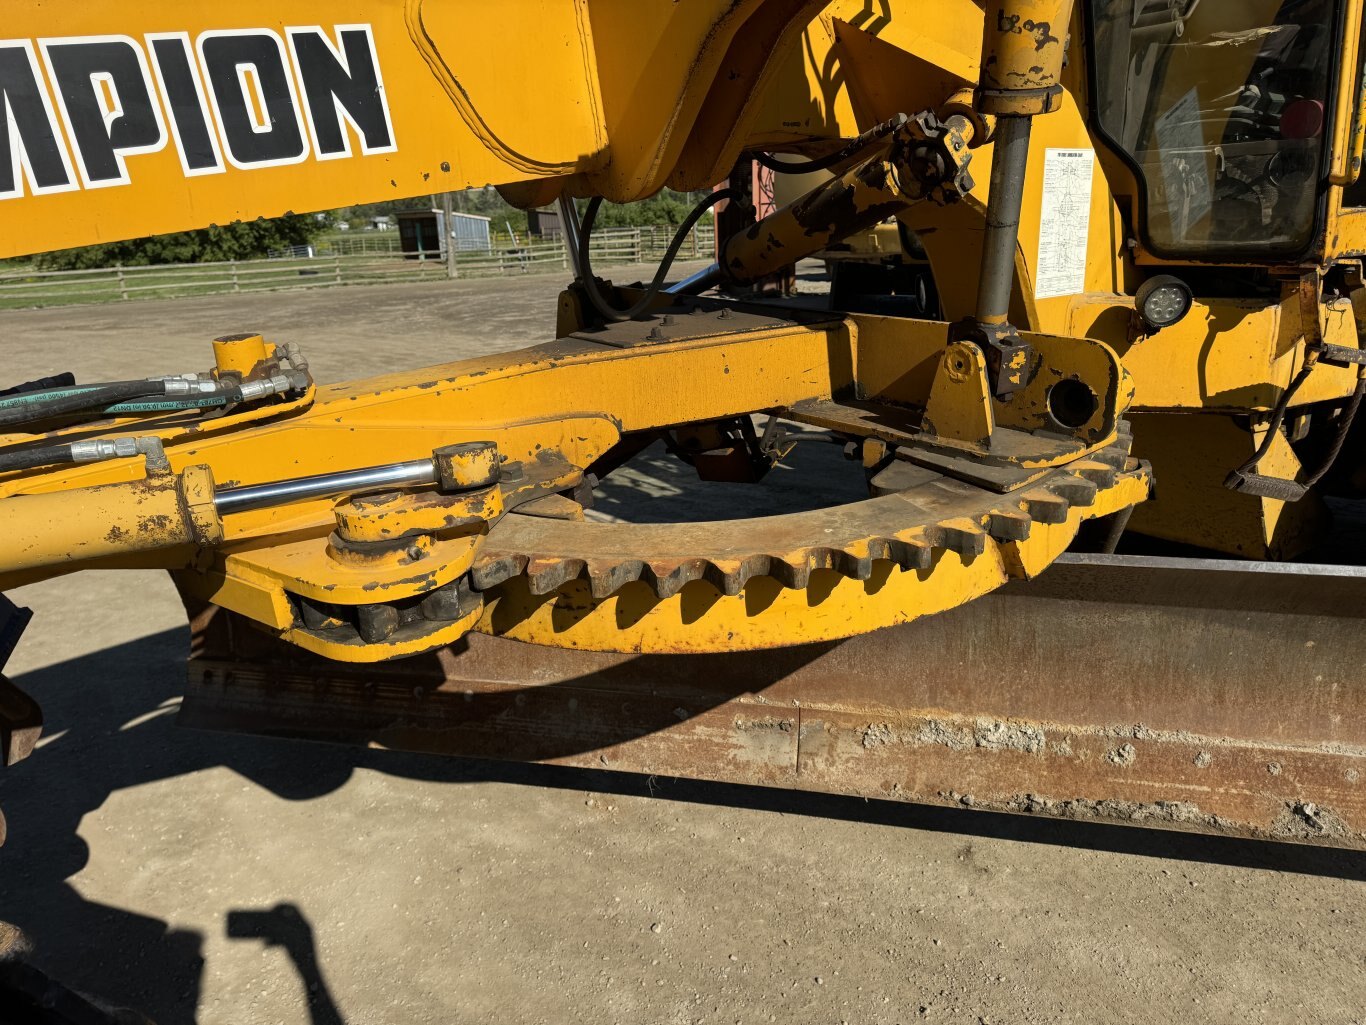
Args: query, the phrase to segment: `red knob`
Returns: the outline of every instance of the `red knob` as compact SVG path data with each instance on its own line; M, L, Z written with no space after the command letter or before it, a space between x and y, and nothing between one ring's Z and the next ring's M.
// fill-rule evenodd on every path
M1325 106L1322 101L1310 99L1299 99L1288 104L1283 110L1280 121L1280 130L1283 137L1289 139L1309 139L1318 137L1323 131Z

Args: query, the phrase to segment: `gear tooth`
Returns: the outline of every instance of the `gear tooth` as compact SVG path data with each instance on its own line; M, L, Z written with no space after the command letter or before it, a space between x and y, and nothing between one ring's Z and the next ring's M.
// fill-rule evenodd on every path
M1072 472L1100 488L1107 489L1114 486L1116 477L1116 468L1103 460L1092 458L1087 458L1073 463L1068 467Z
M1103 449L1090 454L1089 458L1100 458L1128 456L1131 452L1133 444L1133 437L1129 425L1121 420L1117 427L1116 439ZM1111 458L1106 458L1107 462Z
M1066 498L1041 488L1029 491L1021 496L1028 514L1035 521L1046 524L1059 524L1066 521L1070 506Z
M1099 489L1095 483L1078 476L1070 474L1062 474L1055 480L1047 481L1047 487L1055 494L1067 500L1069 504L1081 507L1088 507L1094 504L1096 495Z
M779 581L784 587L792 589L805 589L808 583L811 569L805 553L798 553L787 557L772 559L770 563L770 575Z
M819 540L816 544L774 550L762 531L742 532L732 538L703 538L700 551L688 544L699 537L696 526L653 548L667 552L698 551L690 557L675 555L653 560L623 558L615 553L635 551L637 544L623 548L593 540L577 556L553 554L563 548L572 553L567 534L527 535L525 555L505 549L480 551L471 565L470 583L482 591L524 573L532 595L548 595L576 578L585 578L596 600L608 598L633 581L642 580L662 600L675 596L691 582L704 579L726 596L739 596L755 576L768 576L787 589L804 590L810 586L812 570L828 569L855 580L868 581L878 560L890 560L906 572L931 570L940 551L953 551L967 561L987 551L989 538L1002 543L1023 542L1031 536L1033 523L1065 524L1073 506L1092 506L1100 489L1114 486L1118 472L1133 472L1134 461L1127 455L1128 436L1080 459L1018 492L1002 496L952 480L937 482L914 508L912 522L882 526L876 510L855 517L838 528L819 527L806 536ZM920 519L938 507L950 518L927 525ZM863 530L889 530L887 534L862 534ZM503 544L512 547L515 530Z
M873 559L871 555L846 549L832 551L833 563L831 567L845 577L861 581L867 580L871 576ZM857 546L866 552L869 546L864 542Z
M937 534L931 532L935 528L920 528L913 531L906 531L895 536L894 541L897 561L903 570L921 570L930 569L934 562L933 548L943 546L936 543Z
M556 591L565 583L578 577L584 569L584 560L575 558L560 558L532 556L528 558L525 571L529 584L529 589L533 595L544 595Z
M975 522L963 516L940 524L943 534L945 547L967 558L973 558L983 553L986 547L987 535Z
M744 570L746 577L743 583L747 585L750 580L757 577L773 576L773 567L778 561L765 554L751 555L744 562Z
M747 568L752 560L733 559L735 560L710 560L704 568L703 578L728 597L740 594L745 584L752 574Z
M750 579L757 577L770 577L781 581L780 574L784 571L778 567L784 566L782 560L766 554L752 556L746 560L746 569L750 575Z
M584 570L590 581L591 589L594 598L600 600L610 597L627 584L639 579L645 564L639 560L587 560Z
M933 559L931 546L918 540L891 539L889 543L889 555L903 571L926 570L931 568Z
M356 606L358 633L365 642L371 644L381 643L389 638L401 624L399 610L393 605L382 603Z
M310 630L331 630L343 625L342 612L336 605L312 599L302 595L289 595L297 606L305 627Z
M643 567L641 579L648 584L659 598L667 597L671 592L668 583L669 575L675 567L671 564L656 562L649 562Z
M822 546L808 549L805 554L808 571L838 569L839 562L842 552L836 549Z
M1118 471L1122 471L1128 460L1128 445L1112 445L1092 454L1090 458L1109 466Z
M527 561L526 556L513 553L484 551L477 556L471 568L471 582L477 590L488 590L522 573Z
M666 561L653 561L649 563L644 575L653 585L656 595L663 600L676 594L688 583L702 578L705 572L706 564L704 560L696 559L678 559Z
M1023 541L1028 539L1032 526L1032 521L1029 515L1019 509L1014 510L996 510L990 513L988 519L988 533L994 538L1001 541Z

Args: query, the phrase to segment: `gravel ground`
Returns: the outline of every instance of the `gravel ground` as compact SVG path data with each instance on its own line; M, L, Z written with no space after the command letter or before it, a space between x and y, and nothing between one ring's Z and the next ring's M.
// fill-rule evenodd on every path
M158 573L77 576L24 589L15 596L37 616L8 671L48 712L48 737L34 757L0 776L11 838L0 852L0 917L20 924L40 945L39 963L75 985L145 1010L161 1025L657 1023L1365 1022L1363 855L559 769L449 760L189 732L173 725L188 631L170 583ZM208 363L208 338L248 327L304 343L321 380L375 373L393 355L411 367L545 340L552 333L555 278L527 278L185 300L0 314L6 379L73 369L86 379L187 369ZM667 495L678 486L662 463L648 458L621 487ZM779 477L788 497L803 489Z

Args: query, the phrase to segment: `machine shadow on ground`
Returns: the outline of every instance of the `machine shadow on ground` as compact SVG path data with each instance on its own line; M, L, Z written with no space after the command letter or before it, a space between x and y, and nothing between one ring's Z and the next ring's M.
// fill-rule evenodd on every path
M761 788L537 765L447 758L193 731L174 726L188 633L172 629L127 644L26 674L15 681L44 704L49 740L31 758L0 776L0 804L10 824L8 843L0 851L0 918L20 926L38 946L35 964L67 983L117 1004L139 1008L160 1025L194 1025L198 1011L205 936L146 915L86 899L69 882L89 861L89 847L78 833L83 817L121 790L215 767L226 767L285 801L310 801L343 787L358 770L456 786L495 782L719 806L978 837L1366 881L1366 853L947 809ZM296 967L314 1025L334 1025L345 1020L331 999L305 910L281 893L271 906L223 909L224 936L281 946Z

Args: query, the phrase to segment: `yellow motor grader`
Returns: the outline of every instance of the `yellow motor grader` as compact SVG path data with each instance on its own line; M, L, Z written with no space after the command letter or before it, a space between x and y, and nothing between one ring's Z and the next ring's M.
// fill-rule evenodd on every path
M1366 469L1356 416L1364 390L1362 0L690 0L682 4L600 0L244 0L227 8L152 0L10 0L0 54L0 257L490 184L519 206L559 205L575 271L535 348L324 388L312 382L308 338L270 338L227 323L199 367L130 367L128 380L12 382L0 396L0 590L84 569L166 568L184 598L194 630L182 721L191 725L1366 848L1366 687L1362 678L1366 577L1328 522L1328 502L1347 514ZM838 440L868 489L864 501L745 520L621 523L584 518L596 485L659 440L705 480L753 483L786 455L785 428ZM628 284L595 276L590 244L600 204L710 187L757 154L785 173L830 172L806 194L720 242L713 267L673 281L674 244L651 281ZM753 281L894 216L923 245L938 309L903 317L714 298L714 288ZM42 725L38 705L8 682L0 684L0 747L7 765L31 752ZM495 40L513 32L532 56L511 75ZM5 602L0 651L13 647L26 613ZM724 198L724 188L696 206L677 238Z

